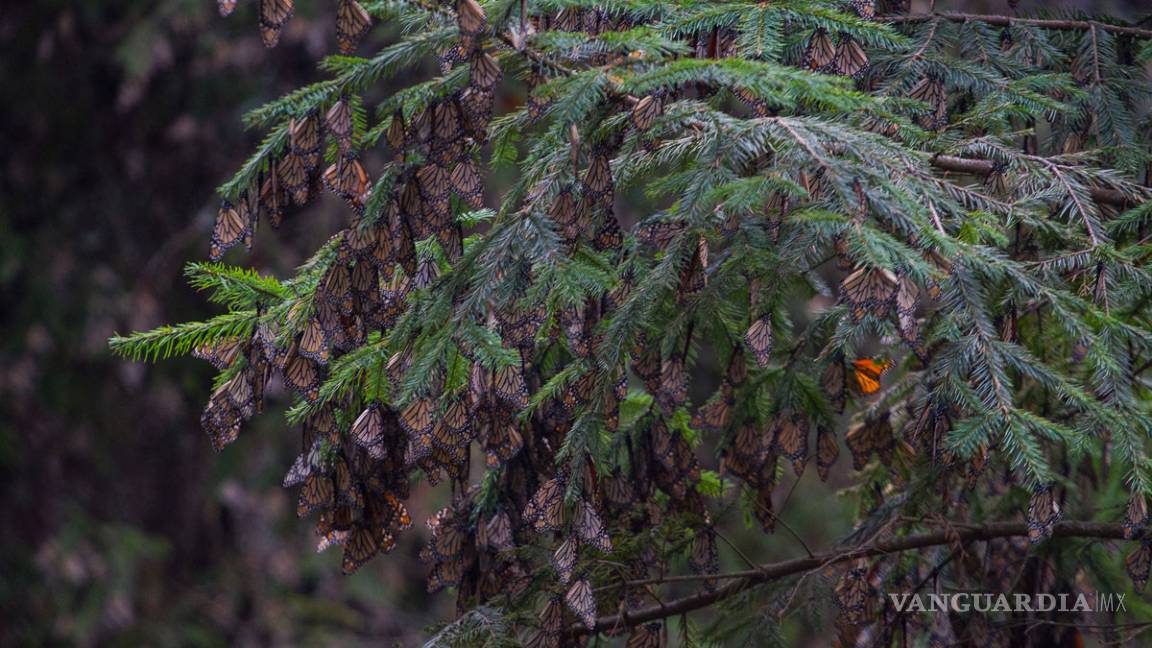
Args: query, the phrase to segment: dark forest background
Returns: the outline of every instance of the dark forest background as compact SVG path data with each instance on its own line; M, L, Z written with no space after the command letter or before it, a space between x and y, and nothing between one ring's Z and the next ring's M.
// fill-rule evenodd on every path
M297 0L297 12L276 50L265 50L258 37L255 0L242 0L235 16L220 19L213 0L99 1L23 0L0 6L0 449L0 645L42 644L117 645L418 644L426 625L451 617L451 598L424 595L422 566L415 558L423 532L420 523L438 503L417 493L412 506L417 526L394 555L375 561L352 578L340 576L339 555L315 554L311 528L294 517L294 495L278 487L300 440L275 411L258 418L240 440L218 456L199 429L199 415L210 389L212 368L189 358L142 366L114 358L107 351L108 336L177 321L204 319L216 311L181 278L185 262L205 259L217 200L213 191L248 154L259 134L243 132L239 118L247 110L318 77L316 61L336 50L332 1ZM251 254L233 251L228 260L282 276L339 227L340 212L334 203L312 206L271 235L263 234ZM1146 3L1132 2L1060 2L1059 7L1125 15ZM1008 13L1006 1L937 3L937 9ZM1054 3L1024 1L1018 11L1054 10ZM387 26L376 28L371 38L386 39ZM823 502L813 500L811 515L818 519Z

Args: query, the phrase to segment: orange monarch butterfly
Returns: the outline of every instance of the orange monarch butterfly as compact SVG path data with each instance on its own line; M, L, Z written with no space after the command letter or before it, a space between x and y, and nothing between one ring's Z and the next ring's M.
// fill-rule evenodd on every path
M329 266L322 279L320 288L318 292L324 301L331 305L344 315L351 315L354 305L351 292L351 275L345 263L336 262Z
M318 367L315 362L301 356L294 351L289 357L283 369L284 382L289 388L297 392L308 401L315 401L319 394L320 379Z
M240 211L235 208L230 202L224 200L218 213L216 222L211 239L210 256L211 260L218 261L226 250L242 242L244 243L247 249L251 249L252 231L252 223L243 217Z
M496 423L489 432L485 448L486 467L490 469L497 469L502 467L522 450L524 442L516 423Z
M838 355L829 362L821 377L821 385L829 400L832 410L838 414L844 411L847 399L847 387L846 372L843 359Z
M717 573L719 569L719 557L716 544L716 531L709 526L696 533L691 552L689 556L688 564L693 573L704 575ZM705 581L709 589L714 588L716 579L709 579Z
M817 28L810 37L803 56L803 66L814 71L827 71L835 59L836 50L828 32L822 28Z
M761 368L765 368L770 364L772 347L772 333L771 314L765 313L753 322L747 331L744 337L758 364Z
M320 449L321 444L317 441L312 448L298 455L282 482L283 488L291 488L302 484L312 473L314 469L318 464L320 459Z
M730 89L733 95L739 100L753 110L758 117L764 117L769 115L771 111L767 102L758 97L749 89L742 87L734 87Z
M365 9L355 0L340 0L338 8L336 26L338 47L341 53L347 55L354 52L359 42L371 28L371 18Z
M251 367L246 367L244 371L239 372L232 378L218 388L212 395L213 400L223 399L236 411L240 413L243 418L249 418L254 412L256 398L250 378Z
M640 99L635 105L631 113L631 121L636 128L641 131L647 131L653 124L656 118L662 114L663 110L663 102L660 98L653 95L649 95Z
M380 410L380 405L372 404L365 409L353 423L349 434L356 445L369 450L381 445L384 440L383 417Z
M839 38L834 58L830 66L831 70L837 74L855 79L862 77L869 67L869 60L861 45L850 36L842 33Z
M790 461L798 477L803 473L807 459L808 451L808 420L799 414L791 417L779 419L775 426L773 437L772 450Z
M637 239L641 242L662 249L667 248L669 244L688 228L688 224L682 220L660 220L646 223L638 227L636 231Z
M300 120L292 118L289 123L289 150L302 160L305 170L310 174L318 168L322 144L319 132L318 118L311 114Z
M294 203L301 205L308 202L308 195L312 180L308 171L308 167L304 166L304 159L289 149L287 156L281 160L279 166L275 168L280 174L280 180Z
M385 135L389 146L397 153L398 159L402 159L404 149L406 142L406 127L402 112L398 109L394 114Z
M473 209L478 209L483 206L483 186L478 172L474 163L469 157L458 163L451 173L450 180L452 189Z
M233 13L237 3L237 0L217 0L218 9L219 13L222 17L226 17Z
M859 393L866 395L873 394L880 389L882 376L893 366L893 362L887 359L876 360L864 358L853 361L853 372L854 386Z
M776 515L772 498L774 484L768 483L763 485L757 490L752 503L753 512L755 516L760 523L763 530L767 533L774 533L776 522Z
M894 450L896 445L888 413L884 412L876 418L867 419L861 424L850 430L845 437L845 441L853 455L853 466L855 470L862 470L865 466L873 453L878 454L882 462L886 465L891 465Z
M897 278L886 269L872 268L860 268L843 279L841 286L841 297L848 306L853 320L859 322L869 315L879 318L886 318L893 306L897 290Z
M560 583L566 585L570 583L576 563L577 557L577 544L574 538L569 537L555 551L552 558L552 565L556 572Z
M929 130L942 130L947 124L947 97L943 82L934 74L928 73L909 91L909 98L928 104L930 112L920 118L920 124Z
M720 432L726 429L731 418L731 410L733 403L729 388L722 389L713 399L700 408L692 418L692 427L711 432Z
M577 504L575 512L574 527L577 537L584 543L594 547L604 553L610 553L612 549L611 541L604 527L602 520L592 504L582 499Z
M1123 523L1124 537L1129 540L1141 537L1145 533L1145 529L1149 522L1149 512L1146 500L1142 494L1138 493L1134 493L1131 497L1127 506L1125 519Z
M708 255L709 249L705 238L699 237L692 259L681 273L681 280L680 291L676 298L681 299L685 296L698 292L704 288L707 284Z
M457 14L459 29L462 34L469 35L475 35L480 33L485 28L486 22L486 14L483 8L474 0L458 0L457 5Z
M559 322L563 330L565 338L568 344L569 351L576 357L585 358L590 354L590 342L586 328L587 321L584 309L580 307L569 307L561 310L559 314Z
M446 100L436 104L432 114L434 126L433 132L436 138L442 142L452 142L456 140L460 132L460 113L454 101Z
M1141 542L1140 546L1131 552L1125 559L1125 571L1133 581L1134 587L1137 591L1143 590L1152 572L1152 542L1146 539Z
M291 17L294 11L294 0L260 0L260 26L263 43L268 48L275 47L279 41L282 27Z
M655 396L658 404L665 413L669 415L686 401L687 396L688 382L685 372L683 358L678 355L673 355L662 364L660 380L660 387Z
M362 227L359 223L355 223L344 229L341 241L341 258L345 259L349 256L360 258L373 251L377 245L377 229Z
M591 198L606 204L610 204L613 190L613 180L608 156L604 154L597 154L593 158L587 170L583 180L583 185L586 192Z
M487 138L486 128L488 123L491 119L494 106L495 94L493 90L469 86L460 94L458 102L464 127L468 135L479 143L485 142Z
M831 429L821 426L817 426L817 469L819 477L823 481L827 481L830 469L835 463L838 458L840 450L834 434Z
M497 551L504 551L515 547L514 537L510 519L508 515L505 511L501 510L493 515L486 525L486 533L488 545Z
M350 147L353 133L353 127L352 110L349 99L345 96L336 101L329 109L325 117L325 124L328 131L336 140L342 153L347 153Z
M490 89L499 81L502 73L500 67L495 58L486 52L480 51L472 58L470 73L471 74L470 81L473 86L484 89Z
M315 361L320 364L327 364L329 356L329 351L327 338L321 326L318 318L314 316L309 319L302 336L298 352L304 357Z
M340 504L346 504L363 508L363 495L360 491L359 484L355 482L347 461L342 455L338 454L333 461L333 478L337 500Z
M442 424L457 439L457 446L466 444L471 440L472 430L472 421L466 405L464 399L456 399L449 404L442 418Z
M328 168L323 175L323 180L326 187L335 194L347 202L357 212L362 212L370 185L370 180L363 166L354 155L343 156Z
M432 416L433 403L432 399L419 399L412 402L401 412L399 422L404 431L413 437L420 437L431 432L435 422Z
M354 528L344 545L344 553L342 563L342 570L344 574L352 574L379 552L380 546L375 533L368 527L358 524Z
M582 575L574 582L565 595L565 601L574 614L580 619L589 630L595 629L596 620L596 605L590 582Z
M650 624L641 625L634 627L624 648L660 648L662 644L661 629L662 627L660 623L648 623Z
M504 366L496 372L493 384L493 390L496 396L517 410L522 410L528 406L528 396L522 364Z
M333 481L326 475L313 472L305 481L300 493L297 509L298 516L303 517L312 511L332 508L335 504L335 493Z
M563 603L561 597L557 596L552 596L539 615L539 626L542 634L547 637L557 637L562 633L564 616L563 609Z
M197 346L192 350L192 356L210 362L214 367L221 371L230 367L244 350L248 343L240 337L231 337L204 343Z
M270 224L274 228L278 228L282 222L284 214L284 208L287 204L289 199L284 188L279 185L276 161L273 161L267 176L261 184L259 200L261 208L265 210Z
M540 533L558 530L564 523L563 492L566 484L561 478L555 477L543 483L529 501L523 512L524 521L533 525L534 529Z
M543 305L499 315L501 334L508 343L515 347L522 349L531 349L534 345L534 338L544 321L545 311Z
M1029 540L1033 543L1051 537L1054 526L1062 516L1062 511L1054 496L1052 484L1044 484L1036 487L1030 500L1026 516Z
M875 18L876 14L876 0L851 0L851 6L860 17L866 20L871 20Z
M834 597L838 607L843 615L844 620L852 624L861 624L870 617L877 593L868 580L868 572L865 565L846 570L838 580L834 588Z
M604 498L610 506L621 510L625 510L636 502L636 493L630 480L620 474L619 469L615 469L612 474L601 480Z

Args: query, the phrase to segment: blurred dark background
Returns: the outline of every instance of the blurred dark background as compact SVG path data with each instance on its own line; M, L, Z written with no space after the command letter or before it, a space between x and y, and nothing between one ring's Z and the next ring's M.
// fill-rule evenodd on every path
M111 357L107 337L177 321L204 319L218 311L182 282L183 264L205 259L216 201L213 189L237 167L261 135L241 130L242 112L319 77L315 61L335 50L334 1L301 0L278 48L265 51L258 36L255 0L243 0L231 19L218 17L214 0L99 1L25 0L0 9L0 321L0 644L249 645L331 643L416 644L426 624L451 617L452 597L424 595L423 569L415 558L424 520L438 496L419 491L412 508L416 526L394 556L374 561L353 578L340 576L338 554L316 554L310 525L295 518L293 496L278 484L300 441L275 410L282 397L225 452L215 455L197 423L213 374L208 364L186 358L142 366ZM298 212L278 231L261 231L252 253L234 250L226 260L284 276L345 219L331 201ZM1122 14L1145 3L1061 2L1059 6ZM936 9L1007 12L1006 1L938 3ZM1052 3L1022 1L1020 9L1053 8Z

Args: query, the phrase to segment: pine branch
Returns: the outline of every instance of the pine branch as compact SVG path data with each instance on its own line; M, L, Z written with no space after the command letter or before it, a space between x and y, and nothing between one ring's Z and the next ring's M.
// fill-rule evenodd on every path
M914 550L927 547L1011 537L1028 537L1028 525L1021 522L994 522L980 525L947 524L939 530L876 541L849 549L837 549L819 553L813 556L766 564L754 569L706 577L732 581L720 587L663 603L616 615L603 616L597 619L594 631L589 631L583 624L577 623L569 628L569 634L576 636L628 627L683 614L712 605L752 587L798 574L853 560ZM1052 537L1077 538L1124 539L1123 525L1083 521L1066 521L1055 524ZM630 582L625 584L638 586L671 580L667 579L655 579Z
M1008 27L1015 25L1026 25L1057 30L1090 30L1094 29L1152 39L1152 30L1125 25L1108 24L1090 20L1023 18L1000 15L974 14L948 12L938 12L891 16L878 16L877 21L893 24L912 24L943 20L955 22L980 22L995 26Z

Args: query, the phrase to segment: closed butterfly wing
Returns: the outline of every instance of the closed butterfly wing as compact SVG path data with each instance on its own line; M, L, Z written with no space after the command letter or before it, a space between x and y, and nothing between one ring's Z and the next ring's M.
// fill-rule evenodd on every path
M1126 572L1133 582L1134 588L1138 591L1142 591L1146 584L1152 571L1152 543L1145 539L1125 558L1125 568Z
M307 477L300 492L297 509L298 516L303 517L313 511L331 509L335 504L335 489L333 481L327 474L313 473Z
M881 378L894 364L889 360L877 360L865 358L854 360L852 364L853 368L852 373L855 388L860 394L869 395L876 393L881 388Z
M354 53L359 42L367 33L371 27L371 17L364 8L355 0L339 0L336 25L338 46L341 53L346 55Z
M216 222L211 239L210 258L214 261L218 261L226 250L238 244L243 243L249 248L252 234L252 224L244 218L239 210L228 201L224 201L218 213Z
M772 347L772 332L771 315L766 313L754 321L745 334L745 340L754 357L761 368L765 368L770 364Z
M826 29L818 28L809 38L803 57L803 66L814 71L826 71L832 66L836 53L836 48Z
M565 595L565 603L589 630L594 630L596 623L596 604L591 585L586 577L580 577L574 582Z
M574 538L569 537L555 551L552 558L552 565L557 573L560 584L568 585L571 581L577 558L577 544Z
M823 426L817 426L817 469L819 477L823 481L827 481L830 469L835 463L839 455L840 450L834 432L830 429Z
M563 497L564 483L558 478L553 478L543 483L529 501L524 510L523 515L525 522L530 523L536 531L541 533L558 530L562 525L564 520Z
M631 115L631 119L634 126L641 131L646 131L650 129L657 117L659 117L663 110L663 103L661 99L653 95L649 95L640 99L633 108Z
M294 0L260 0L260 27L262 39L265 46L271 48L278 44L282 28L291 17L294 11Z
M1055 524L1062 518L1062 510L1055 498L1054 491L1051 485L1043 485L1036 488L1030 500L1026 516L1026 520L1028 527L1028 535L1031 542L1035 543L1047 538L1051 537Z
M601 518L593 505L585 500L581 500L577 505L575 512L574 527L577 535L582 542L596 548L603 553L609 553L612 549L612 545Z
M364 564L379 552L380 546L376 533L369 528L361 525L356 525L344 545L344 552L342 564L342 571L346 574L351 574L355 572Z

